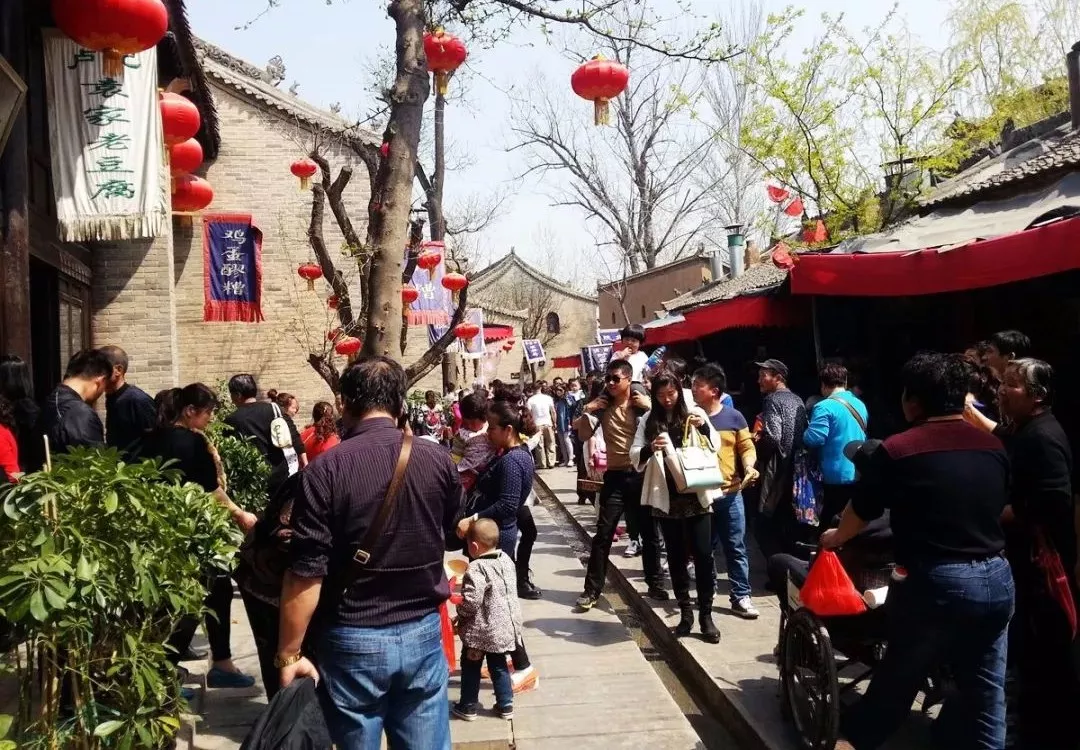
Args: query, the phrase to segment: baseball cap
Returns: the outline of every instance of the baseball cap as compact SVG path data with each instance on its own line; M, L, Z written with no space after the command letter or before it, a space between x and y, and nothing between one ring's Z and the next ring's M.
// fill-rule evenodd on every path
M757 367L773 371L778 373L786 380L789 374L789 369L781 360L770 358L763 361L754 363Z
M843 453L855 466L857 471L861 473L873 454L882 444L882 440L872 439L854 441L847 443L843 449Z

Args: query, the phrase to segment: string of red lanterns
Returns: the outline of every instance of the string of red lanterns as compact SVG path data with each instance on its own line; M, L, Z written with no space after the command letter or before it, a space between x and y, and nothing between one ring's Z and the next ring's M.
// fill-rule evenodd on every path
M201 117L198 109L194 103L186 97L176 93L164 92L160 96L159 100L162 122L163 140L167 146L173 146L195 137L201 126Z
M176 178L172 192L172 208L174 212L185 213L193 213L205 209L213 200L214 192L209 182L194 175L186 174Z

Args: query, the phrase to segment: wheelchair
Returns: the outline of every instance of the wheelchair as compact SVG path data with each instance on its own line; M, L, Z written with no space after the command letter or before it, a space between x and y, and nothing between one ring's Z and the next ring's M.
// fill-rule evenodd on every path
M801 605L799 590L789 571L786 592L788 611L781 614L778 662L781 681L781 706L784 716L793 723L804 750L833 750L838 738L842 703L872 676L875 668L884 658L887 648L887 626L885 606L869 609L857 615L820 617ZM857 588L862 591L889 585L893 566L848 572ZM927 678L922 706L923 713L943 700L945 688L943 677L937 675Z

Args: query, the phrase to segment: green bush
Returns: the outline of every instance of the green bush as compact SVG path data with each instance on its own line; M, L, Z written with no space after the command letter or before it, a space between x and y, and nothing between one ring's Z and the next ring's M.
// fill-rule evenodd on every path
M184 703L164 643L182 616L201 614L206 593L202 582L207 571L228 572L240 538L225 509L198 486L181 483L179 473L153 461L125 465L116 450L78 449L55 458L52 470L31 474L3 493L0 521L0 613L14 628L15 666L20 683L19 709L11 733L19 748L162 748L171 744ZM74 716L60 714L60 681L73 684Z
M249 438L238 436L224 423L224 419L235 410L235 406L226 400L219 409L214 420L206 430L206 435L217 451L227 480L227 492L232 500L244 510L258 514L264 510L268 501L268 484L271 470L261 453ZM228 394L227 385L223 384L218 387L218 394Z

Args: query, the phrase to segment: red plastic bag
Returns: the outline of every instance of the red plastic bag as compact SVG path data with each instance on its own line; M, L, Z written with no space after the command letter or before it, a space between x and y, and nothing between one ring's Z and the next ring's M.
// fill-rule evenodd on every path
M820 616L839 616L860 614L868 608L866 604L843 567L836 553L829 549L821 552L811 566L807 578L800 591L799 597L803 605L813 613Z

